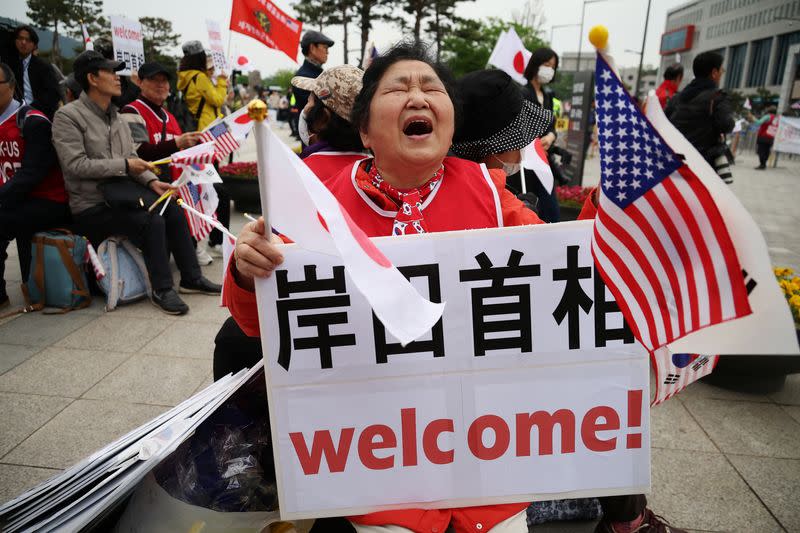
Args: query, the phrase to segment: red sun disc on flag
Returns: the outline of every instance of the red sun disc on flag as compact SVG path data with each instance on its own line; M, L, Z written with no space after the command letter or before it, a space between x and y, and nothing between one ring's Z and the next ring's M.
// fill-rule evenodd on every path
M521 51L518 51L515 55L513 59L513 64L515 71L521 74L524 72L525 66L524 57Z
M252 121L251 120L251 119L247 113L245 113L235 119L234 122L238 124L246 124Z
M363 232L360 228L351 218L345 209L340 206L340 210L353 236L363 250L375 263L384 268L389 268L393 265L386 257ZM327 224L321 214L317 211L318 220L326 231L330 233Z
M239 56L237 60L238 65L242 66L247 64L250 61L244 56Z
M537 139L537 142L534 143L534 147L539 157L542 161L546 162L548 161L548 157L542 145L540 140Z

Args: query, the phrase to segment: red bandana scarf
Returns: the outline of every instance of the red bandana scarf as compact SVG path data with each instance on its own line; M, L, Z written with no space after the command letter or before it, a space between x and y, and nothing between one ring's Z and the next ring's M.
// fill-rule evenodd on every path
M363 190L382 208L386 210L398 210L394 221L392 235L398 235L427 233L427 229L422 212L422 205L425 200L440 184L445 169L441 165L432 178L419 187L408 190L399 190L388 183L381 177L376 166L373 161L367 173L367 179L357 178L359 187Z

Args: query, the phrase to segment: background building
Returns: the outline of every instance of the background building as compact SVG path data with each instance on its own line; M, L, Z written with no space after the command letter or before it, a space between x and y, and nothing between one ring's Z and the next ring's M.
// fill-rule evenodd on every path
M664 32L661 41L662 59L659 70L659 81L666 67L678 61L685 67L684 85L692 79L691 67L694 57L701 52L716 51L725 57L722 85L726 89L737 90L750 94L762 87L773 93L780 92L787 64L796 58L789 56L789 47L800 42L800 0L697 0L685 4L668 11Z

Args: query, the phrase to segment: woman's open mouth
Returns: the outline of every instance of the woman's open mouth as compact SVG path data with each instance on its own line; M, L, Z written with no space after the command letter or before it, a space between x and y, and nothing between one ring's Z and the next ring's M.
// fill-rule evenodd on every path
M433 129L432 122L426 118L419 118L415 117L406 121L403 128L403 133L409 137L421 137L432 133Z

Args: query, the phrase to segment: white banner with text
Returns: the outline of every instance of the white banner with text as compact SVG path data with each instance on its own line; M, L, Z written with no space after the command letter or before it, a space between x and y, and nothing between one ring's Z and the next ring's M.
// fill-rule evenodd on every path
M398 508L439 508L647 492L650 484L649 365L646 351L636 343L617 306L594 267L590 250L591 221L560 224L444 233L372 240L425 297L446 304L444 315L428 335L404 347L383 328L336 258L290 245L283 246L285 261L270 279L258 281L257 288L281 513L287 519L349 515Z
M119 16L109 16L110 20L112 33L112 41L115 60L125 62L127 66L122 70L117 73L122 76L130 76L132 72L137 71L145 61L142 30L141 23L138 21Z

